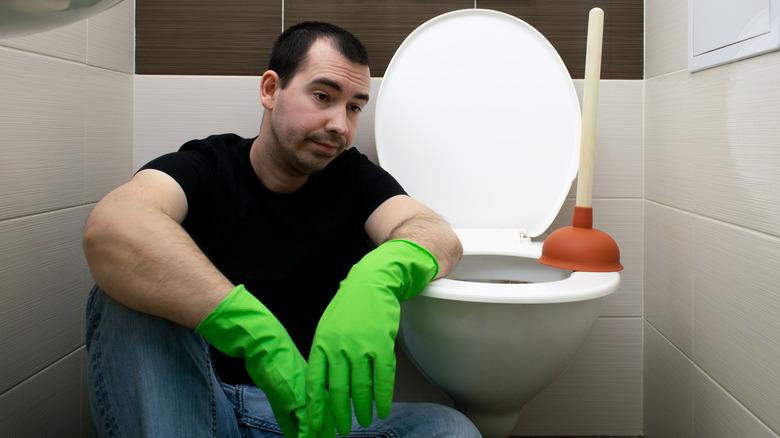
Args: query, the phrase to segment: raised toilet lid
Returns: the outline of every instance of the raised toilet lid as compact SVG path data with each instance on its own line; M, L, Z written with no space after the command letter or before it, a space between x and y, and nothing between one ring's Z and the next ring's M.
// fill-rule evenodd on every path
M456 228L526 229L531 237L542 234L554 219L566 197L577 172L579 156L580 116L579 102L568 71L552 45L530 25L512 16L492 10L469 9L447 13L426 22L409 35L397 51L388 67L377 98L375 128L376 146L380 164L397 178L410 195L430 207Z

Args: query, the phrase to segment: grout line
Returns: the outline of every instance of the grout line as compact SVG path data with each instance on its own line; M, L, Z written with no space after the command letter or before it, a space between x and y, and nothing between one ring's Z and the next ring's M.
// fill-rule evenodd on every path
M98 202L96 201L92 202L86 202L78 205L74 205L33 212L33 213L17 216L13 216L5 218L0 219L0 223L15 221L41 216L78 209L89 206L93 206Z
M44 373L48 372L49 370L76 355L80 354L81 350L85 348L85 343L81 343L78 347L71 351L56 359L31 375L23 379L0 394L1 395L5 395L10 393L21 387Z
M676 206L645 198L644 200L653 204L688 214L697 219L736 229L740 231L752 234L758 237L780 240L780 236L731 222L708 216Z

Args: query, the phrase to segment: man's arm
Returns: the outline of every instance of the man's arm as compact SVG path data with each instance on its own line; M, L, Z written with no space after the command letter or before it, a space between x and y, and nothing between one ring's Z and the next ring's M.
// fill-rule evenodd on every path
M453 270L462 257L462 246L460 241L449 225L441 217L419 202L405 195L397 195L385 201L371 214L366 223L366 232L375 244L379 245L389 240L402 239L412 241L427 249L438 260L439 268L437 278L445 277Z
M194 329L219 350L231 356L245 359L246 368L256 385L267 394L276 418L285 435L291 436L308 427L305 399L305 361L285 329L268 309L241 285L236 287L219 272L180 225L187 213L187 197L176 181L165 173L155 170L142 170L129 182L113 191L98 203L88 219L83 238L84 249L93 276L98 284L116 300L139 311L159 316Z
M165 318L194 329L235 287L210 262L180 225L187 213L187 198L178 183L168 175L156 170L143 170L135 175L130 181L111 192L98 203L88 218L83 237L83 247L92 274L98 285L116 300L133 309Z
M348 435L352 424L351 405L360 424L366 428L371 424L374 400L377 414L381 419L389 416L395 377L394 345L400 318L400 302L417 294L436 276L441 277L448 275L454 268L462 255L462 244L447 223L425 206L405 195L399 195L386 200L369 217L365 226L367 234L378 247L370 252L354 265L320 319L315 335L307 369L306 392L310 418L313 428L319 430L329 416L326 406L330 408L336 427L341 435Z

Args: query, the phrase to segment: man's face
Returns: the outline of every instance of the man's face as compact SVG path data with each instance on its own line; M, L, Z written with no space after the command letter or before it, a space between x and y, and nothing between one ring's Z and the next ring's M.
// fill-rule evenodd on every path
M352 143L357 129L360 113L368 101L370 82L369 67L351 62L330 45L330 41L320 40L312 45L302 69L294 76L285 89L279 89L271 116L271 132L274 140L273 153L279 163L283 163L289 168L285 170L296 176L310 175L321 170Z

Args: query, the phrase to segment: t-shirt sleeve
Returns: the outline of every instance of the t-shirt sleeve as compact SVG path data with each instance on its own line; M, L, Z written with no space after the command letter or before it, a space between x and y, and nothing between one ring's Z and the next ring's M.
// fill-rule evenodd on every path
M216 164L210 160L208 156L196 150L184 149L163 155L149 162L139 170L152 169L161 171L172 177L182 188L187 198L188 208L188 215L200 209L214 196L217 185L217 175Z
M407 193L394 177L381 167L373 163L363 154L357 153L353 165L355 169L357 195L360 202L362 219L367 220L371 213L384 202L390 198L397 195L406 195Z

